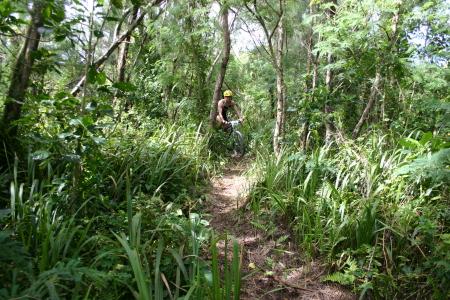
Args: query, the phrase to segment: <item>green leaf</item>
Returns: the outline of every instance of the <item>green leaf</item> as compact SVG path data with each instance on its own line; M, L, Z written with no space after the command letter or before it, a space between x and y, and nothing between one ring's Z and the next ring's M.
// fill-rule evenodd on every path
M2 217L6 216L12 212L12 209L8 208L9 209L1 209L0 212L0 218L4 218ZM5 232L4 230L3 232Z
M443 243L450 244L450 234L441 234L441 239L445 242Z
M121 9L123 8L123 4L122 0L112 0L111 2L114 7Z
M82 123L80 119L81 118L71 118L73 119L69 119L69 124L72 125L81 125Z
M50 155L51 153L45 150L40 150L31 154L32 159L35 160L42 160L47 159Z
M63 160L74 163L78 163L81 162L81 157L79 155L71 153L67 153L62 156Z
M82 125L86 127L87 127L93 124L94 122L94 121L90 115L85 115L81 120Z
M97 109L98 105L96 101L94 100L92 100L88 105L86 108L87 111L93 111Z
M44 8L42 12L42 15L46 18L50 18L51 14L51 10L50 6L48 6Z
M39 51L30 51L30 54L29 54L32 59L34 59L38 60L42 59L43 55L41 51L37 50Z
M95 37L100 38L104 37L104 33L103 32L98 30L94 30L93 33Z
M91 139L95 144L100 145L105 145L106 141L107 141L106 139L102 137L90 136Z
M406 139L398 139L397 142L401 145L408 148L417 148L418 143L420 145L417 141L414 140L409 138L404 138ZM415 142L412 142L413 141Z
M115 125L115 123L101 123L103 124L99 124L94 127L97 129L106 128L111 127Z
M104 86L101 86L98 88L97 89L98 92L105 92L109 94L113 94L112 93L108 87L103 85Z
M67 36L65 35L57 35L59 36L55 36L54 40L56 41L54 42L61 42L65 40Z
M96 79L97 83L101 85L105 84L106 80L106 74L103 72L99 72L96 77Z
M60 23L65 19L65 11L62 9L57 9L51 16L51 17L55 22L59 24Z
M90 83L93 84L97 82L97 75L98 73L96 69L92 67L89 68L87 79L89 84Z
M132 84L128 82L117 82L112 85L112 86L122 91L136 91L137 89L137 87Z
M419 142L423 147L427 142L431 140L433 136L432 132L428 132L424 134Z

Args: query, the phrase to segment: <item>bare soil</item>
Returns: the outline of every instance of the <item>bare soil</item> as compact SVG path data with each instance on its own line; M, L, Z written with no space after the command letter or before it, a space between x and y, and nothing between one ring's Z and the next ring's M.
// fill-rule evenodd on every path
M246 188L249 184L249 179L243 175L252 162L252 158L235 159L226 165L222 176L214 179L207 203L205 205L205 212L210 215L206 218L218 234L227 233L235 237L244 249L242 265L242 271L243 277L261 268L263 268L242 281L241 300L252 300L259 299L263 300L274 299L280 300L293 299L335 299L350 300L357 299L357 296L337 284L321 281L327 273L326 266L319 261L307 262L295 242L292 232L284 225L282 221L268 222L270 214L262 211L255 217L254 212L249 208ZM223 244L218 247L223 261ZM277 245L277 240L286 235L289 236ZM268 236L274 226L269 224L276 224L277 230ZM258 227L265 227L265 231Z

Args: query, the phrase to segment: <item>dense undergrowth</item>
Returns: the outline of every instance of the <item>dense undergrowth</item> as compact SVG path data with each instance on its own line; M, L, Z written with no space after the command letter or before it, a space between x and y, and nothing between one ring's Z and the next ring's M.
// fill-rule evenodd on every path
M219 155L208 148L211 135L201 135L197 129L182 129L175 126L158 129L154 126L152 131L117 130L106 138L93 136L92 131L76 137L68 133L30 135L29 152L24 161L17 158L3 174L1 183L2 199L0 242L0 299L187 299L222 299L239 298L240 271L237 264L239 253L237 242L233 241L234 265L224 266L229 271L223 280L219 279L216 243L226 236L215 237L200 214L203 191L209 178L215 171L216 160L210 159L212 155ZM212 261L202 261L199 256L205 251L212 251Z
M447 299L450 295L450 226L449 193L450 172L449 165L450 153L448 137L427 133L413 133L407 137L394 139L392 135L374 134L360 138L356 141L350 140L315 147L308 153L299 151L294 147L286 147L280 156L276 157L264 150L260 150L255 167L251 172L258 179L251 191L250 207L257 218L261 213L273 215L273 222L286 222L293 229L298 244L304 252L304 260L324 259L329 264L330 274L324 278L353 287L361 296L371 299Z
M208 178L218 170L226 150L226 137L218 132L207 133L200 127L158 124L144 119L136 120L125 114L121 116L122 122L112 123L108 116L109 107L94 106L92 115L77 118L51 106L59 101L69 104L62 96L39 110L47 112L37 120L24 118L23 155L10 159L8 166L0 175L0 219L2 227L0 234L0 299L22 298L65 299L239 299L241 276L239 262L240 251L236 241L226 236L215 237L200 213ZM284 221L292 228L306 262L321 258L329 264L329 275L325 278L351 287L368 299L447 298L450 292L449 171L450 153L448 135L418 131L405 136L376 132L354 140L338 139L333 143L321 144L318 133L311 131L307 149L301 151L294 139L295 129L288 133L283 151L276 157L272 152L271 124L259 129L256 113L255 120L248 119L242 129L256 158L254 166L250 171L257 182L252 188L249 208L254 211L256 224L261 213L272 214L271 224ZM220 274L216 243L221 239L232 242L232 262L221 267L225 272ZM201 260L204 251L211 251L212 261Z
M225 266L226 274L219 274L218 255L214 244L227 236L215 237L200 213L205 187L210 175L216 171L224 137L217 133L202 135L198 128L181 130L174 126L153 130L151 134L131 130L126 134L113 134L99 144L86 139L83 153L78 157L47 141L40 144L32 143L25 163L17 159L2 176L2 200L6 208L1 210L0 254L1 274L0 299L20 298L123 299L238 299L240 286L239 249L236 240L232 239L233 263ZM449 144L446 136L418 132L403 138L395 138L391 135L373 134L354 141L348 140L319 146L317 135L310 136L312 147L307 151L300 151L294 146L286 146L278 157L271 154L263 140L252 139L251 144L257 160L250 171L257 180L251 191L249 206L254 212L256 223L261 213L274 215L272 222L286 222L292 229L306 261L321 259L328 263L329 275L324 278L351 286L363 297L378 299L432 298L443 299L449 296L450 277L449 186ZM200 260L203 251L212 251L212 261Z

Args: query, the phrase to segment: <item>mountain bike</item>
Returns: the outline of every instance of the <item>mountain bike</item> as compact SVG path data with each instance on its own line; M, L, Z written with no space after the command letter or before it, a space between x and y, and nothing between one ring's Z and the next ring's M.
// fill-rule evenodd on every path
M241 121L231 121L227 123L230 125L228 130L229 130L228 136L229 144L229 149L233 151L236 156L242 157L245 153L246 150L244 137L243 137L242 133L235 129L237 126Z

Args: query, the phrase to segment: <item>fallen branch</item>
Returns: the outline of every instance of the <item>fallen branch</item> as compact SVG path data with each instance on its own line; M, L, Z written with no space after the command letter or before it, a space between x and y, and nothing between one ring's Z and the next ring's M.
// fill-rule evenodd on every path
M293 288L298 289L305 291L314 292L313 290L308 289L298 286L291 284L278 278L274 275L269 275L269 277L270 277L279 283L285 286Z

